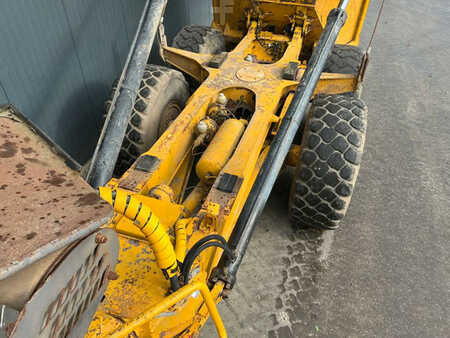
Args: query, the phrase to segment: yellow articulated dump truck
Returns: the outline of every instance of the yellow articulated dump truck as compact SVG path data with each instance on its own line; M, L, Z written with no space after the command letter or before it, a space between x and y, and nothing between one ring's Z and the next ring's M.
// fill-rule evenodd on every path
M358 46L369 0L213 0L214 18L211 26L187 26L180 30L169 47L165 35L162 17L168 0L149 0L146 4L127 61L107 103L105 123L93 157L80 172L71 163L71 159L20 113L11 108L0 111L0 194L2 202L0 208L0 334L11 337L196 337L210 315L220 337L226 337L226 328L215 305L232 292L238 271L260 214L282 167L295 166L288 208L293 223L297 226L332 230L337 228L349 205L362 158L367 120L367 106L359 99L368 56ZM159 42L161 56L169 66L148 65L149 53L155 39Z

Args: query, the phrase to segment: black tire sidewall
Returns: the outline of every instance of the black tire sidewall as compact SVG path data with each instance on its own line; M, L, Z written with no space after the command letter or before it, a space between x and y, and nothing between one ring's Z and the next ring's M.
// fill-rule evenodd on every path
M180 113L183 108L189 96L189 94L186 82L174 73L176 71L172 71L167 74L167 79L161 79L161 82L151 95L155 96L148 100L147 106L141 126L142 130L142 138L143 144L138 147L138 150L142 153L148 150L157 140L161 136L160 129L160 123L168 105L174 103L180 107Z

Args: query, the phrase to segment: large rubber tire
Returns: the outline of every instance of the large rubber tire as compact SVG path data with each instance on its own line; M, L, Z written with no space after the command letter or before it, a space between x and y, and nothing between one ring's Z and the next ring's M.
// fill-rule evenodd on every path
M189 87L182 73L178 71L161 66L153 65L147 65L144 74L131 116L128 125L125 138L122 145L121 150L117 164L116 171L119 175L129 168L140 155L149 149L176 118L182 110L189 97Z
M337 229L340 220L344 217L349 205L358 174L364 147L367 121L367 108L364 102L350 94L344 95L319 95L313 100L311 109L305 127L303 138L300 158L297 165L291 189L289 205L290 217L294 224L303 227L314 227L324 229Z
M356 46L344 45L335 45L330 55L327 60L324 70L324 72L332 73L336 73L357 75L360 69L363 57L363 53L361 49Z
M218 54L226 51L224 35L223 37L222 31L206 26L191 25L193 26L186 26L178 32L173 41L173 47L180 49L197 53L210 54Z

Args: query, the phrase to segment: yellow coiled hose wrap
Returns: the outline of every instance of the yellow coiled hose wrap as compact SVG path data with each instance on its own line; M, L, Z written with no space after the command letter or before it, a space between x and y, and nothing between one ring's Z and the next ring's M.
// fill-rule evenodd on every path
M176 242L175 251L177 259L179 263L183 263L185 258L187 243L187 234L186 227L190 220L188 219L180 219L175 225L175 232Z
M177 258L169 236L161 224L157 216L141 201L128 192L120 190L115 190L105 187L99 187L100 197L107 202L113 207L114 211L130 219L142 232L150 244L156 257L157 263L167 278L170 279L178 275L178 267Z

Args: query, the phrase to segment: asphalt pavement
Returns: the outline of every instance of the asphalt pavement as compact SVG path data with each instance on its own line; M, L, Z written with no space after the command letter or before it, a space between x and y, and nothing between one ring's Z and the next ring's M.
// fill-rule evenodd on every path
M447 0L419 1L397 0L387 1L374 43L371 63L366 76L363 97L369 108L368 136L361 170L350 208L339 230L332 232L301 231L292 229L287 216L287 198L292 173L287 169L280 177L263 214L238 277L238 283L229 299L218 305L230 337L450 337L450 169L450 65L450 7ZM363 47L367 43L374 24L380 0L372 0L362 40ZM201 333L201 337L213 337L216 333L210 321Z

